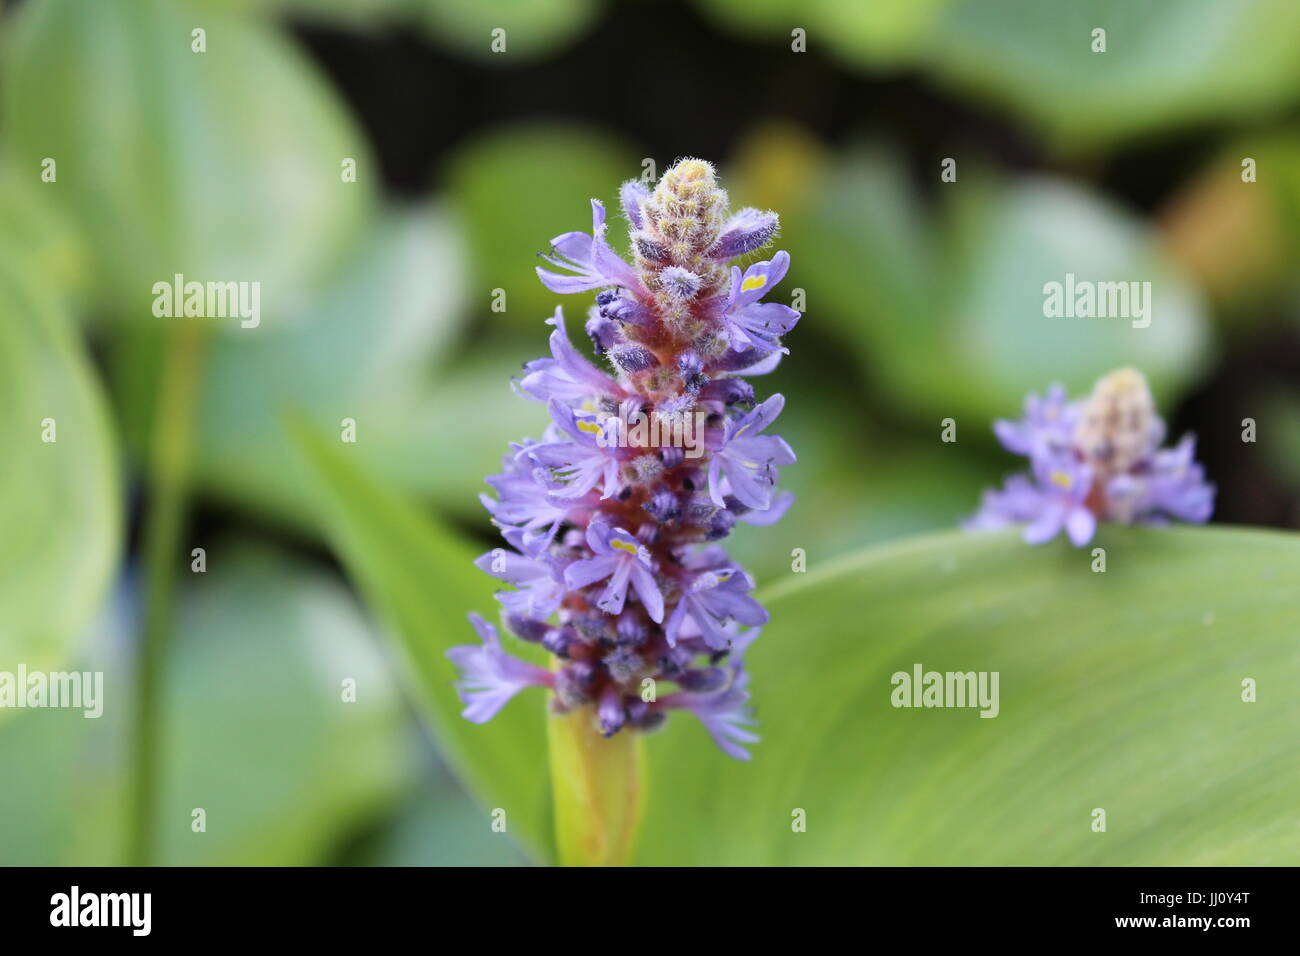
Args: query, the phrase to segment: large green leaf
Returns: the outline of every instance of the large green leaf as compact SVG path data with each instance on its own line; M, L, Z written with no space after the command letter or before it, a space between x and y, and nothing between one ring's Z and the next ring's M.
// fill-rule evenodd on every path
M486 469L498 462L512 441L540 435L548 422L542 405L522 399L512 388L507 373L540 354L535 340L532 348L498 340L490 346L473 349L442 368L417 411L400 427L381 428L376 438L375 464L398 485L431 500L445 513L482 523L485 514L478 500ZM457 448L456 455L430 455L427 450L433 447ZM538 320L536 332L545 328Z
M789 50L792 29L803 28L810 53L829 52L867 72L900 66L929 71L960 96L986 99L1022 118L1061 149L1097 148L1150 132L1216 119L1273 114L1300 95L1300 64L1294 52L1300 37L1300 5L1284 0L886 0L696 0L703 9L727 27ZM1094 29L1106 30L1106 52L1092 52Z
M509 66L539 58L566 44L583 33L591 24L602 6L599 0L408 0L412 11L419 15L432 38L469 56L496 64Z
M165 864L293 863L322 861L351 827L375 815L392 802L405 775L406 740L398 694L369 624L355 601L335 579L271 553L216 543L208 552L210 584L196 576L180 612L183 623L167 690L163 763L165 767L158 844ZM193 807L205 808L208 832L195 835L189 822Z
M496 66L514 67L560 51L588 30L602 8L601 0L207 0L207 2L236 2L245 6L268 6L304 20L343 25L373 32L413 24L421 25L430 39L453 52Z
M934 536L872 550L779 584L765 595L773 620L748 655L762 738L750 764L726 760L686 716L673 719L660 739L648 741L652 795L638 860L648 864L1296 864L1300 857L1293 797L1300 785L1300 658L1294 649L1300 617L1300 537L1238 529L1104 529L1094 544L1106 550L1107 571L1094 573L1091 553L1060 542L1034 549L1011 534ZM983 720L974 709L916 709L891 706L891 675L918 665L932 671L998 671L1001 713ZM1244 679L1258 682L1258 702L1242 702ZM1106 810L1107 832L1092 832L1093 809ZM791 828L797 809L806 812L806 833Z
M890 394L928 416L984 421L1018 408L1025 394L1059 380L1075 391L1085 390L1101 375L1123 364L1141 367L1159 396L1175 395L1203 365L1209 327L1200 295L1171 260L1158 235L1129 214L1079 186L1051 178L1029 178L1013 184L987 182L976 169L962 168L945 217L934 223L915 199L897 161L881 150L861 150L826 177L819 203L789 230L793 283L807 287L810 318L850 345ZM1149 317L1057 318L1044 315L1044 287L1048 282L1066 283L1068 274L1087 282L1150 282Z
M43 280L67 295L85 295L86 277L88 254L84 239L52 201L50 184L42 184L31 170L21 171L8 157L0 158L0 235L3 239L5 254L24 271L38 273L38 281Z
M401 486L424 494L439 487L444 468L457 463L459 455L441 459L413 448L410 421L438 416L443 406L427 380L430 367L440 364L465 319L462 252L452 223L441 209L419 207L392 211L380 216L350 263L302 308L289 315L268 315L256 333L222 336L213 341L206 357L195 470L202 491L281 520L308 527L311 513L302 496L300 460L284 437L279 414L291 408L337 434L345 417L357 421L357 451L385 478L399 473ZM149 440L164 343L158 327L141 326L120 337L113 350L114 382L132 446L142 452Z
M479 796L485 811L504 809L507 831L540 857L552 857L552 830L543 705L538 695L522 695L485 726L472 724L459 717L461 705L452 687L458 673L445 655L447 648L479 641L465 617L472 611L494 618L493 580L472 565L474 552L427 516L368 476L348 454L351 447L322 437L298 420L290 429L313 469L321 518L352 577L390 629L406 667L410 694L430 723L451 765ZM520 656L541 660L535 649L516 641L512 650ZM491 825L486 811L480 825Z
M1300 703L1284 691L1300 678L1293 631L1300 618L1300 542L1292 535L1230 529L1105 529L1095 543L1106 550L1107 571L1093 572L1094 554L1061 543L1029 548L1014 535L947 534L875 549L777 585L767 596L774 620L749 655L764 737L749 765L725 759L689 717L679 716L648 746L651 798L639 859L648 863L1268 863L1300 860L1300 839L1289 822L1289 795L1300 782ZM303 435L327 492L327 512L346 562L396 630L418 678L416 690L461 772L489 806L538 810L545 805L540 709L517 701L485 728L459 723L441 651L462 639L461 611L485 605L487 587L469 570L466 553L415 511L364 478L339 450ZM895 709L890 676L917 665L939 671L998 671L1001 712L989 721L970 709ZM526 814L525 839L546 831L544 813ZM1108 833L1092 832L1093 809L1107 810ZM1242 701L1242 681L1258 682L1259 701ZM792 831L792 813L807 813L807 832Z
M984 95L1023 115L1063 147L1103 145L1117 139L1213 118L1268 115L1300 95L1300 61L1294 53L1300 38L1300 6L1290 0L1079 0L1067 3L1044 3L1039 0L956 0L920 44L919 59L960 92ZM1106 30L1106 52L1092 52L1093 30Z
M729 29L772 42L791 43L794 28L803 28L808 49L820 52L824 47L854 65L875 67L912 56L950 0L753 0L697 0L698 6Z
M108 414L101 389L73 332L64 304L32 272L24 273L0 244L0 435L0 663L0 670L13 671L19 663L34 671L59 665L102 597L118 559L121 533L120 488Z
M475 305L484 312L495 306L494 289L505 291L503 320L514 326L532 329L553 313L558 298L539 282L535 270L552 237L571 231L591 232L591 197L603 200L607 209L611 243L618 249L626 248L625 226L616 200L619 183L642 174L640 161L613 139L583 127L538 123L497 130L466 143L449 162L448 193L464 223L474 269L473 288L480 290Z
M263 549L224 540L207 541L207 573L187 575L169 667L163 722L163 797L156 823L162 863L174 865L309 865L328 862L341 844L396 800L400 787L410 782L407 722L394 683L364 614L337 578ZM77 669L103 672L103 715L89 720L78 710L27 711L0 728L0 763L8 772L0 793L0 860L14 865L106 865L120 862L132 698L129 612L102 615ZM206 832L192 831L192 810L206 812ZM343 680L356 681L355 701L344 701Z
M494 832L483 826L483 811L446 770L439 768L432 786L425 779L417 792L386 820L382 828L349 858L349 862L371 866L503 866L524 864L528 861L508 832Z
M369 208L377 175L355 126L307 61L260 18L240 16L221 5L188 0L97 0L93 4L31 0L18 12L6 51L4 78L4 129L19 168L36 178L46 157L56 160L58 181L46 185L90 238L101 308L133 318L151 319L154 284L182 273L188 280L261 282L262 311L284 313L333 267ZM357 183L344 182L340 173L346 157L358 161ZM206 29L206 52L192 52L191 30Z

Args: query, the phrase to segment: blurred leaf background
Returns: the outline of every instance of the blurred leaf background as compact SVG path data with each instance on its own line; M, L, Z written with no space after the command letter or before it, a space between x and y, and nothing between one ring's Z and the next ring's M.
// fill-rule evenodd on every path
M173 275L262 282L262 326L219 320L205 357L195 429L195 499L185 542L208 550L207 575L183 574L166 693L160 860L178 863L508 864L549 859L545 788L534 780L513 836L490 831L483 803L501 777L545 773L534 713L490 729L458 723L441 649L470 638L461 605L488 610L492 582L478 574L430 580L491 541L477 495L510 440L539 432L543 412L509 390L520 363L542 352L554 297L535 281L535 255L554 234L587 227L589 197L612 202L619 182L688 154L717 161L735 203L777 208L807 315L788 343L794 355L762 389L791 397L782 430L801 457L784 475L800 503L785 523L737 533L734 550L762 582L782 585L795 546L816 566L869 545L953 527L1012 463L994 445L988 423L1055 379L1078 391L1115 365L1136 364L1149 375L1174 434L1193 429L1220 494L1216 522L1300 528L1300 6L1288 0L1088 0L1062 5L1023 0L683 0L609 3L592 0L19 0L0 16L0 388L5 403L0 534L0 667L103 669L107 713L0 712L0 863L110 863L120 860L129 708L141 579L140 524L150 496L144 481L168 321L151 316L152 283ZM1156 317L1144 331L1115 320L1044 320L1040 289L1069 271L1083 278L1152 280ZM359 423L347 462L302 454L303 434L334 434L345 416ZM444 712L418 715L407 701L440 692ZM44 417L58 419L58 444L37 442ZM189 833L191 808L208 810L208 834ZM938 442L941 419L957 420L958 444ZM355 524L358 500L389 521ZM1244 417L1259 422L1258 444L1239 441ZM359 682L357 703L339 703L344 678ZM1242 158L1257 161L1258 182L1242 183ZM206 30L207 53L190 52L193 28ZM1089 51L1097 26L1107 29L1107 53ZM939 181L947 157L957 159L957 183ZM40 180L45 157L57 159L57 182ZM356 183L339 178L343 159L357 161ZM669 863L667 842L645 858Z

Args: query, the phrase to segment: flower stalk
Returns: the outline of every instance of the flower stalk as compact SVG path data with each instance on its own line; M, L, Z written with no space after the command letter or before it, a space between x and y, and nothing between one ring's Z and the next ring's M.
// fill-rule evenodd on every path
M547 670L507 654L496 626L471 615L482 642L448 651L464 676L458 685L469 721L486 722L525 686L547 688L558 835L563 860L591 864L625 861L645 794L638 736L659 728L675 710L693 714L727 755L747 760L754 736L744 655L769 617L751 594L755 582L719 545L739 522L765 526L781 518L793 497L776 491L779 467L796 461L784 439L766 432L785 407L782 395L760 401L745 377L771 372L786 352L780 340L800 319L798 311L765 299L790 267L787 253L752 261L777 233L777 214L750 208L732 214L710 163L686 158L673 165L652 189L635 180L623 184L619 198L627 224L631 264L610 247L604 204L592 199L592 231L555 236L537 275L546 287L562 295L595 293L584 327L600 365L592 363L571 344L561 308L549 319L551 356L527 363L516 388L523 396L544 404L551 422L541 437L513 444L483 501L507 544L478 558L478 567L514 588L497 593L506 632L548 650L555 664Z
M150 500L144 527L144 601L136 678L131 789L128 809L126 851L129 864L139 866L155 863L153 833L160 788L160 753L163 747L162 688L171 637L178 564L182 560L180 542L186 519L192 462L194 425L201 387L203 356L208 329L203 321L176 320L168 330L154 420L149 469Z
M562 866L618 866L626 864L632 855L645 804L646 775L643 740L639 734L619 734L607 738L600 732L596 716L588 706L548 719L548 743L555 816L557 855Z

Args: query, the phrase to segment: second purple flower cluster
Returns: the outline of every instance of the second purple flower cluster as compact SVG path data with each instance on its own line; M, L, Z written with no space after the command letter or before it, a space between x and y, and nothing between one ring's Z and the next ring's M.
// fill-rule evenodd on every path
M1069 402L1063 386L1053 385L1044 396L1030 394L1020 421L998 420L993 429L1005 449L1029 459L1029 471L1011 476L1000 490L985 491L981 509L966 525L974 531L1023 524L1025 541L1035 544L1048 541L1063 530L1076 547L1090 542L1100 521L1128 524L1163 524L1172 519L1203 524L1212 515L1215 490L1194 458L1196 440L1188 434L1173 448L1160 448L1166 432L1143 375L1132 369L1121 369L1101 378L1088 398Z

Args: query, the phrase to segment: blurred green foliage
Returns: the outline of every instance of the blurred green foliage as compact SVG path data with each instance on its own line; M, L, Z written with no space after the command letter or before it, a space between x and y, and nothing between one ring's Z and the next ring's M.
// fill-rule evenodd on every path
M311 567L245 544L225 541L210 543L208 575L194 577L183 598L165 706L163 802L157 826L162 864L275 865L328 862L338 840L410 786L407 738L395 686L357 602L336 580ZM122 799L129 766L126 737L131 693L127 635L135 623L127 605L96 621L83 669L104 671L104 716L89 720L78 710L26 711L0 727L0 763L24 771L0 790L0 854L6 864L113 865L120 857ZM343 680L356 681L356 703L342 704ZM191 829L195 808L205 811L204 833Z
M179 273L204 281L213 275L263 283L263 310L280 313L303 304L310 290L338 264L374 201L374 176L366 172L354 183L341 182L341 163L349 157L363 170L373 169L366 146L349 115L295 47L267 24L230 15L217 5L203 6L201 20L213 55L191 52L198 13L170 0L105 0L95 3L29 3L9 36L3 94L5 140L19 166L35 170L47 156L58 162L57 197L94 249L95 311L130 320L150 320L153 284Z
M876 71L886 66L921 69L964 96L1010 110L1063 151L1100 150L1125 138L1203 120L1247 113L1267 117L1293 101L1300 82L1300 63L1294 53L1300 38L1300 7L1288 0L1092 0L1068 3L1013 0L697 0L703 8L727 26L758 38L791 40L792 29L804 29L808 47L824 44L854 68ZM1097 29L1105 31L1105 49L1094 50Z
M34 269L20 270L0 239L0 408L0 446L12 450L0 475L0 670L14 673L21 662L30 670L56 669L68 661L74 641L106 591L121 548L122 498L117 456L103 392L77 339L65 306ZM0 708L0 723L12 712Z

